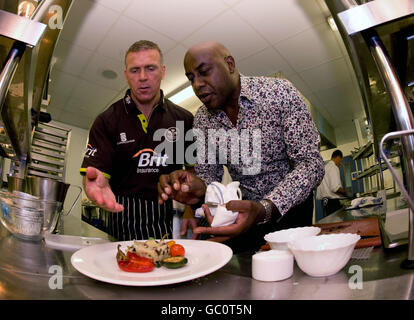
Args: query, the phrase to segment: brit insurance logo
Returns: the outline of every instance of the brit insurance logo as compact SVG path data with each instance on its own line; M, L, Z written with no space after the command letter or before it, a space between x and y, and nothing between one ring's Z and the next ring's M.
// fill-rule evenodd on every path
M92 157L96 154L97 150L98 149L94 147L90 144L88 144L87 147L87 149L85 153L85 157L87 158Z
M138 164L137 173L159 173L159 167L166 167L167 163L168 155L157 154L153 149L147 148L148 149L143 149L137 152L133 157L138 159Z
M120 135L120 140L121 141L117 142L117 145L125 144L135 142L135 139L129 140L128 140L125 132L121 132Z
M165 137L168 142L173 142L177 141L180 137L180 130L176 127L169 127L165 132Z

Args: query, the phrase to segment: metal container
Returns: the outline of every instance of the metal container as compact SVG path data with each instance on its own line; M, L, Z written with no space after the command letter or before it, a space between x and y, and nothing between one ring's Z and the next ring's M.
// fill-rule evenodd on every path
M9 193L1 192L0 199L0 204L1 208L0 215L0 220L4 227L17 237L25 240L38 241L43 238L44 214L40 204L39 199L33 200L30 204L27 202L22 205L16 205L16 197Z
M31 221L31 223L35 223L33 220L37 221L39 212L40 212L43 220L41 228L41 232L47 232L52 233L55 229L62 211L62 203L57 201L44 199L39 199L39 198L23 192L15 191L13 193L0 191L0 200L2 212L5 219L10 216L14 219L8 221L13 225L21 227L14 227L18 230L22 229L25 230L38 230L35 228L30 229L30 225L26 228L26 221ZM15 233L15 229L10 230L10 225L8 230ZM28 232L22 231L23 234ZM39 237L42 235L39 232ZM38 231L32 231L35 233Z
M26 192L27 188L25 179L10 175L7 175L8 184L8 188L9 192L17 191Z
M78 200L82 191L80 187L75 185L71 185L66 183L51 179L34 176L28 176L26 177L28 191L30 194L38 197L43 200L51 202L46 203L44 207L45 223L48 232L53 232L55 229L61 214L67 215L71 212ZM63 206L68 190L71 186L79 189L79 193L73 204L68 212L63 211Z

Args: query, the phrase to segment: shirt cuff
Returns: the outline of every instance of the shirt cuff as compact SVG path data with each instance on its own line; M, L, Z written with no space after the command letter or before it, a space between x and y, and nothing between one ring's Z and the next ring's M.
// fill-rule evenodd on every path
M83 176L87 175L86 174L86 168L80 168L80 174ZM110 175L106 173L101 171L105 178L107 178L109 181L111 177Z

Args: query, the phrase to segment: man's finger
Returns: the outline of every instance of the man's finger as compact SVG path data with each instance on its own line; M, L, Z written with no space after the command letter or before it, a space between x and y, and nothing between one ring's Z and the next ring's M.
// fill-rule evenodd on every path
M233 200L226 203L226 209L230 211L237 212L244 211L249 208L248 205L249 205L249 201L243 200Z
M182 219L181 227L180 232L180 234L183 235L181 236L186 235L188 227L188 224L189 220L187 219Z
M213 221L214 218L211 213L210 210L207 205L203 204L202 206L203 212L204 210L205 217L209 225L211 225Z
M98 173L96 168L92 167L87 167L85 177L86 175L87 179L93 180L97 178L98 177Z
M234 236L238 234L237 230L239 227L236 223L231 225L219 227L198 227L194 229L194 232L202 234L208 234L218 236Z
M214 236L216 237L212 237L206 240L209 241L218 242L222 243L232 238L228 236Z

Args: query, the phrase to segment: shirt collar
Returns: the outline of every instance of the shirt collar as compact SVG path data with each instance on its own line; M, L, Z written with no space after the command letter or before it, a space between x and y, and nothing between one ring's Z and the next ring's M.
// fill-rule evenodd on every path
M131 91L132 90L128 89L125 94L124 99L125 106L126 110L127 113L131 112L135 112L133 111L140 113L140 112L136 105L131 96ZM160 98L158 102L154 107L154 109L160 106L162 110L167 110L167 105L165 99L164 94L162 90L160 90Z
M253 86L250 86L250 81L249 77L246 77L242 75L240 75L241 87L240 98L244 97L250 101L253 100L253 95L256 88L253 88Z

